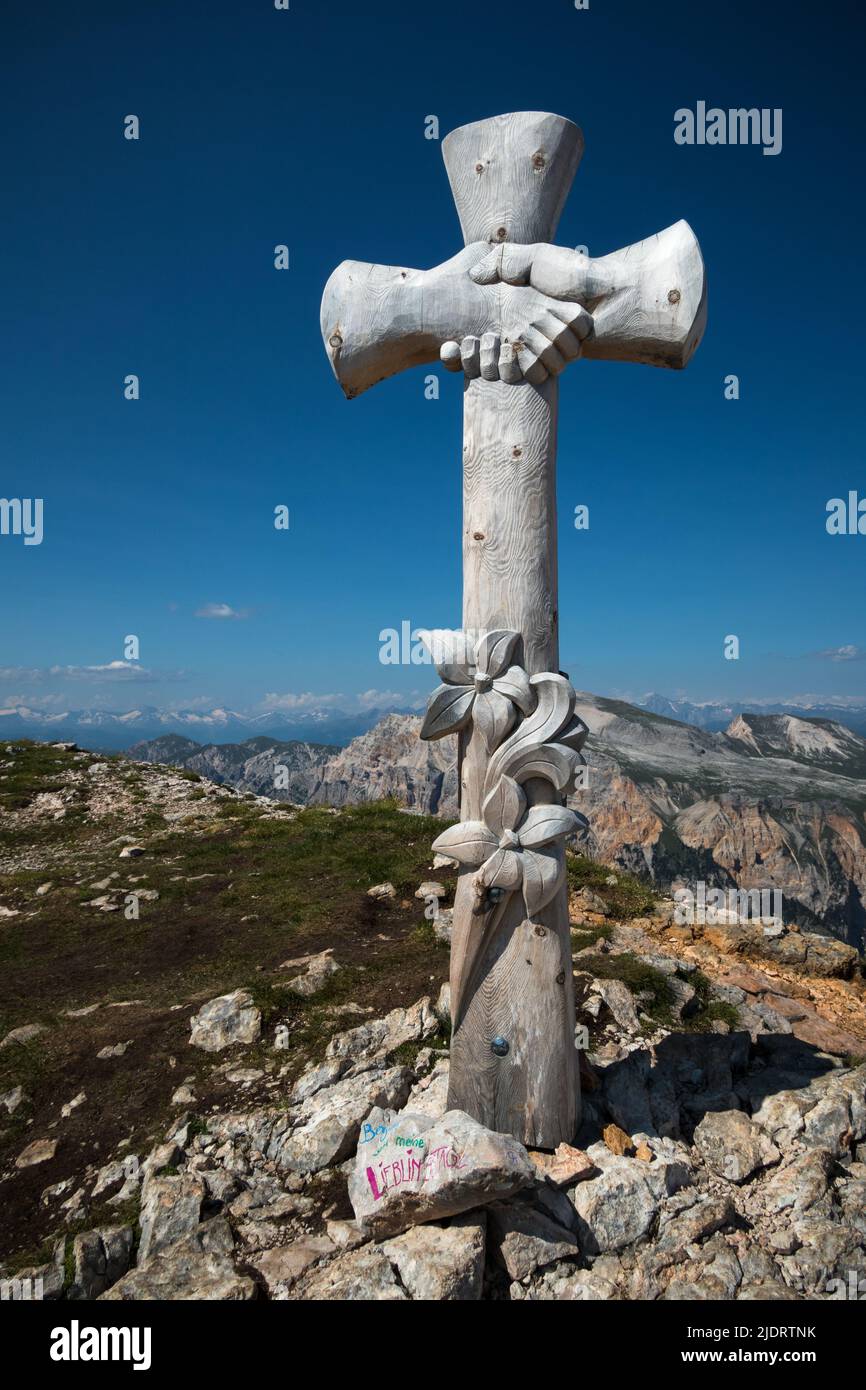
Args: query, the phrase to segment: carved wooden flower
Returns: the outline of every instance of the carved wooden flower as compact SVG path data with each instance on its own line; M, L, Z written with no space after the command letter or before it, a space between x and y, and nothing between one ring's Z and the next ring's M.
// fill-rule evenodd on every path
M519 633L499 630L485 634L470 653L464 638L461 652L459 641L463 634L455 634L443 661L437 663L437 669L444 682L431 696L420 736L424 739L438 739L461 730L472 720L484 738L488 752L492 752L512 728L518 708L525 716L533 710L536 698L527 673L518 665L509 665Z
M464 822L451 827L436 839L432 848L465 864L481 866L476 881L485 888L499 888L510 894L522 887L527 914L531 916L552 900L560 884L564 866L558 855L541 851L579 828L582 819L572 811L560 805L538 805L527 809L526 795L515 780L504 775L485 800L482 809L484 820Z

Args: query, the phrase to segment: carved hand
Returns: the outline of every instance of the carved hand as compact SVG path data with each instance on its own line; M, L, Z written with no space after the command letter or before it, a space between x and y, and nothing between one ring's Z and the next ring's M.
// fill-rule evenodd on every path
M435 361L440 354L447 367L494 380L541 382L575 356L683 368L700 340L706 320L706 281L699 246L689 225L682 221L645 240L595 260L564 246L474 242L448 261L427 271L344 261L329 279L322 302L321 329L334 372L349 398L405 368Z
M321 325L332 366L346 394L351 397L404 368L441 358L450 369L491 380L542 382L580 354L582 341L592 332L592 319L582 305L547 296L530 285L514 286L494 279L477 281L470 274L473 267L489 259L489 242L473 243L446 262L426 271L345 261L332 275L323 297Z
M462 371L468 379L480 377L515 384L525 380L538 386L551 375L557 375L567 364L580 356L583 342L592 332L593 322L591 316L580 304L565 302L539 294L531 288L512 288L510 284L501 283L498 305L501 327L480 337L469 335L460 342L447 341L440 350L440 357L447 370ZM475 283L489 283L486 279Z

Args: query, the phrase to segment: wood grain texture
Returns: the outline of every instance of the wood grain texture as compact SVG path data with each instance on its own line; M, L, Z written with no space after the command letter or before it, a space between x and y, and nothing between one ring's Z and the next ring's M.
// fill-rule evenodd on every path
M582 156L584 144L580 129L565 118L548 113L520 112L498 116L463 126L449 133L443 142L442 151L465 242L524 242L549 241L553 237L564 204Z
M451 986L453 1024L448 1107L464 1109L492 1129L510 1133L529 1144L547 1148L573 1139L579 1112L579 1083L574 1038L574 1003L566 887L529 922L519 892L485 916L477 914L472 869L463 869L458 880L452 926ZM553 379L538 387L477 380L467 381L464 393L464 631L508 629L522 633L522 647L514 657L530 674L558 668L555 463L558 385ZM470 728L460 739L461 820L479 820L488 754L479 730ZM550 784L538 778L524 787L531 805L555 799ZM490 1045L497 1036L509 1042L508 1055L497 1056Z
M558 384L553 378L540 387L474 380L466 382L464 393L463 474L463 516L464 630L514 630L523 634L522 664L529 674L558 668L558 613L556 559L557 512L555 478L558 396Z

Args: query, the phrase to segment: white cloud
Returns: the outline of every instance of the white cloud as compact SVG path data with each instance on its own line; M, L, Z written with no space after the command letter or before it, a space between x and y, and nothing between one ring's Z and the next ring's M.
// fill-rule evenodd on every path
M398 708L402 709L409 708L415 709L425 707L428 696L415 691L409 692L381 691L372 689L360 693L355 697L358 705L362 710Z
M354 695L342 693L288 692L282 694L269 692L260 703L263 711L305 711L327 709L334 709L347 712L368 711L374 709L419 709L425 705L427 696L417 691L403 692L371 689Z
M842 662L862 660L866 659L866 650L853 644L848 644L838 647L825 650L816 654L821 658L831 660L835 662Z
M289 692L282 694L272 692L265 695L261 703L263 710L304 710L326 708L343 708L352 703L351 698L339 693L321 694L310 692L297 693Z
M2 703L4 708L2 712L21 707L46 710L63 708L64 702L64 696L59 693L36 695L26 695L18 693L3 697Z
M0 667L0 681L24 682L38 684L48 681L64 680L76 682L99 684L110 682L134 682L146 684L187 679L185 671L154 671L138 663L121 660L89 665L56 665L44 668Z
M207 603L197 610L193 616L200 618L222 620L242 620L249 616L249 610L236 610L226 603Z

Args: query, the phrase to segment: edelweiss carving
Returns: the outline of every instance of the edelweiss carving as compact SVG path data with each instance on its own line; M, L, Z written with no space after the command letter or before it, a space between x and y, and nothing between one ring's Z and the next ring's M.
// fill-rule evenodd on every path
M438 672L445 684L435 691L430 700L420 736L425 739L438 739L463 729L472 719L484 737L488 752L493 752L512 726L519 710L527 715L534 707L535 697L526 672L517 665L508 665L520 634L501 630L486 634L476 642L464 633L431 636L431 645Z
M482 820L460 822L439 836L432 847L466 865L479 866L475 879L477 896L490 902L521 889L527 914L531 917L553 899L563 880L564 860L557 846L585 822L584 818L557 802L530 805L523 784L539 778L549 783L554 796L565 796L572 788L587 728L574 713L574 691L565 676L548 672L529 677L521 667L508 664L520 634L496 630L472 644L465 634L454 634L437 669L446 683L433 694L420 736L437 739L466 728L471 721L480 729L490 756L484 783ZM524 717L509 738L505 739L520 711Z

